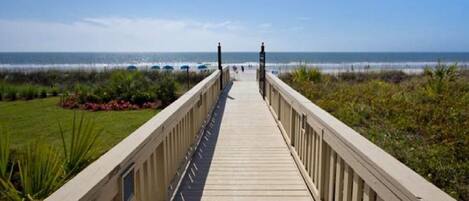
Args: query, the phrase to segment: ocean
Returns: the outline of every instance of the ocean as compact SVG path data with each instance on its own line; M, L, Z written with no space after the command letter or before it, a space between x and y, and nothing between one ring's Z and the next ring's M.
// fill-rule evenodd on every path
M176 66L185 65L196 66L200 64L205 64L214 69L217 64L217 56L216 52L201 52L161 53L152 53L147 53L0 53L0 68L25 68L29 69L34 68L124 68L130 65L134 65L140 68L149 67L155 65L169 65ZM431 67L436 65L438 61L447 64L457 63L463 68L468 68L469 64L469 53L421 53L417 52L405 53L380 53L368 52L346 53L332 52L334 53L322 52L266 52L266 59L267 67L271 69L283 69L294 68L300 64L316 67L322 69L419 69L426 67ZM257 52L223 52L222 57L223 65L234 66L232 65L257 66L259 58Z

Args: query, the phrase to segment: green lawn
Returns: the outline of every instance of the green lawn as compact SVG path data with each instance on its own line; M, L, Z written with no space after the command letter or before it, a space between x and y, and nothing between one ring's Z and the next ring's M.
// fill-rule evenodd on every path
M58 123L60 122L67 135L71 129L73 116L75 111L79 114L84 111L79 110L75 110L64 109L58 106L59 98L47 98L45 99L37 99L29 101L16 101L10 102L0 101L0 125L7 128L11 136L12 144L13 148L23 146L32 141L45 140L45 142L50 143L58 148L62 147ZM146 109L144 110L122 111L116 111L84 112L86 118L90 118L94 120L97 127L102 128L103 132L98 143L97 153L101 153L109 149L127 136L157 113L155 109Z

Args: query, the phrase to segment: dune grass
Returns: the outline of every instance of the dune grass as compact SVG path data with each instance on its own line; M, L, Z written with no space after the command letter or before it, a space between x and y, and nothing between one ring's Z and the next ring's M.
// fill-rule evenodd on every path
M469 200L469 71L457 70L456 65L448 66L439 65L432 69L426 69L424 75L408 75L402 72L342 73L336 76L324 74L315 69L302 69L281 76L283 80L310 100L342 121L405 164L434 184L458 200Z
M65 133L71 133L72 125L74 112L84 112L86 118L94 120L98 128L103 130L98 144L96 156L106 151L123 139L145 122L155 115L159 111L151 109L124 111L112 111L92 112L80 110L76 111L68 109L64 109L57 105L59 98L53 97L54 98L37 99L26 101L0 102L0 121L9 131L13 149L25 146L32 141L43 140L58 149L62 149L62 145L59 122ZM65 136L66 138L72 136Z

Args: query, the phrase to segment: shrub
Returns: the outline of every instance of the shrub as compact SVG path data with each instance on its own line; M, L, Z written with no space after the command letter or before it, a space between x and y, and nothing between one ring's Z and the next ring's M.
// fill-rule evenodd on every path
M59 89L56 87L52 87L50 91L50 94L54 97L58 96L59 94Z
M397 72L355 73L340 73L337 79L330 75L322 75L322 81L313 83L307 79L294 79L294 75L282 75L281 78L310 100L356 130L371 141L458 200L469 200L469 139L469 106L469 73L465 71L457 71L455 65L449 66L438 65L435 69L426 69L425 76L419 75L403 75Z
M176 95L176 84L175 80L169 77L165 77L159 84L157 89L156 90L156 97L160 100L161 100L163 106L167 106L177 98Z
M39 97L42 98L46 98L47 97L47 93L46 89L41 89Z
M426 68L424 71L424 73L428 78L426 89L427 89L429 93L436 94L441 94L443 91L448 89L448 83L455 80L457 75L456 76L457 65L458 64L456 64L449 66L439 63L434 69Z
M137 92L133 95L132 94L131 101L133 103L141 106L145 103L149 102L153 102L155 98L150 93L146 92L139 92L141 91Z
M12 101L15 101L17 98L17 93L18 93L17 89L12 87L8 87L7 89L6 87L5 95L5 99Z
M38 88L31 85L27 85L23 87L22 88L20 91L20 97L26 100L31 100L37 97L38 93Z
M314 82L316 83L321 81L321 74L319 70L315 68L307 69L306 66L301 66L300 68L292 72L292 77L293 81L298 82Z

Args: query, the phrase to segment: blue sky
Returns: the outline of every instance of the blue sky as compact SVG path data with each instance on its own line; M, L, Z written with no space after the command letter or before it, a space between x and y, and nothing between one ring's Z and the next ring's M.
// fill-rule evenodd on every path
M405 0L337 0L333 1L293 0L284 1L266 0L232 1L226 0L195 0L191 1L171 0L160 1L156 0L125 1L117 0L82 0L78 1L58 0L0 0L0 51L214 51L217 42L221 40L225 51L257 51L261 40L265 42L269 51L425 51L429 52L442 51L469 51L469 0L427 0L423 1Z

